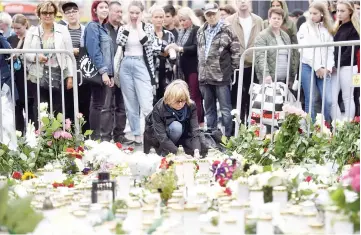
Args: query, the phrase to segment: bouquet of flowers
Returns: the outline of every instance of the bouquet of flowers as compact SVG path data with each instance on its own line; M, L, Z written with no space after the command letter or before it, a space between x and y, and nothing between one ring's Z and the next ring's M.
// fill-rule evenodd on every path
M340 212L344 214L349 217L350 221L354 224L354 232L360 231L360 164L354 164L345 176L342 177L339 187L331 193L331 198L334 204L339 208Z

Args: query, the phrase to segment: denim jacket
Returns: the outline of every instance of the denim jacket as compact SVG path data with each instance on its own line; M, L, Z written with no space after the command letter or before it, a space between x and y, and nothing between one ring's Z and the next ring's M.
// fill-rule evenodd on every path
M106 73L110 76L114 76L113 67L114 62L115 50L113 44L112 39L109 35L107 29L102 25L97 22L90 22L85 29L84 36L85 46L88 54L90 58L98 70L100 74Z

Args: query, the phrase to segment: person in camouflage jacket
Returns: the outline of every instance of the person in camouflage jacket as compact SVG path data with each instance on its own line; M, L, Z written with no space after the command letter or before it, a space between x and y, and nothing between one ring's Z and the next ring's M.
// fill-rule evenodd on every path
M197 33L198 68L200 88L204 101L204 105L207 122L207 128L210 130L217 128L217 113L216 104L217 98L219 103L222 116L223 125L225 128L225 135L229 137L232 132L232 119L231 112L232 106L231 102L230 87L234 70L238 68L240 56L240 46L237 35L233 32L229 23L220 19L220 14L218 6L216 3L210 3L205 5L204 12L207 22L199 29Z

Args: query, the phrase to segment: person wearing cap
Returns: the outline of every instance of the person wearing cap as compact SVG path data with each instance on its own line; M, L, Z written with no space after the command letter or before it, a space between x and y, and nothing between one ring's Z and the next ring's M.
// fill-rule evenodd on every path
M217 110L216 101L218 100L222 116L222 121L225 128L224 133L226 137L230 137L232 133L231 96L230 87L234 70L238 68L240 56L240 48L239 41L236 34L232 30L231 25L223 20L221 20L221 15L217 3L207 3L203 9L205 14L206 22L198 31L197 35L198 49L198 54L199 66L198 64L200 89L204 100L205 115L207 120L207 126L208 130L215 130L217 127Z
M80 24L80 16L79 9L78 5L74 2L65 2L61 7L66 23L67 22L66 26L70 34L72 42L73 48L73 53L75 57L77 63L77 67L79 67L79 51L81 46L82 48L84 43L83 41L85 26ZM79 112L83 114L86 122L83 127L83 131L90 129L89 122L89 117L90 95L90 84L82 84L78 89ZM66 116L74 120L73 94L73 90L66 91L66 104L67 102L66 111Z
M263 24L263 19L257 15L251 12L251 8L252 0L237 0L237 12L234 14L226 18L226 21L230 23L233 31L237 36L239 41L240 47L240 54L243 54L245 50L254 46L255 39L262 30L264 29ZM254 53L250 52L246 54L244 62L242 94L242 100L241 117L242 122L244 118L248 113L249 104L250 100L249 89L251 84L252 76L252 72L253 54ZM238 74L237 72L236 83L232 87L231 95L232 105L235 110L237 105L238 83L239 81ZM253 82L257 82L257 78L254 73L254 78Z

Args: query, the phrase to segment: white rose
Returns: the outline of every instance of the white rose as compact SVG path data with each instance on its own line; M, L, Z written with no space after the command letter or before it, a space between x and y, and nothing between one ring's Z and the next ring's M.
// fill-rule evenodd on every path
M352 203L356 201L357 199L358 201L358 194L356 192L345 189L344 191L345 199L347 203Z
M16 185L14 189L15 194L19 197L22 198L26 197L27 196L27 192L25 187L21 185Z
M18 131L16 131L16 135L19 139L22 135L22 132Z
M21 160L26 161L27 160L27 156L23 153L21 153L20 156L19 156Z
M48 103L46 102L41 102L40 105L40 111L47 111L48 109Z

